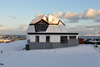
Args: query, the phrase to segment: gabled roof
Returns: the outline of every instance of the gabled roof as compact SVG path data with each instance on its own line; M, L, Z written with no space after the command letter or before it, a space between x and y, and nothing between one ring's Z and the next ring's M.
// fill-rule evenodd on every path
M44 15L40 15L42 16L38 16L36 19L32 20L30 24L34 24L41 20L42 19Z
M35 24L39 21L43 20L50 24L51 25L57 25L59 23L59 19L51 15L40 15L42 16L38 16L36 19L32 20L30 24Z
M66 28L64 23L62 22L57 18L51 15L42 15L40 16L39 16L35 19L30 22L32 23L30 23L27 31L28 33L31 32L31 33L38 32L46 32L44 33L53 32L64 32L62 33L67 32Z

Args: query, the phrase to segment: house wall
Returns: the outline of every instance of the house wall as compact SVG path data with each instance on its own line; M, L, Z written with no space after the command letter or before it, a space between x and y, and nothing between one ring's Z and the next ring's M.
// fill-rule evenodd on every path
M32 49L51 49L52 47L50 43L37 42L31 42L29 43L29 47L30 51Z
M60 42L60 36L58 35L50 35L50 42Z
M46 42L46 36L44 35L40 35L39 38L39 42ZM35 34L35 36L36 36L36 35Z
M46 49L57 48L66 47L73 46L77 46L78 44L78 39L69 39L69 36L71 35L29 35L30 40L29 44L29 48L32 49ZM68 42L66 43L60 43L60 36L67 36L68 38ZM46 36L50 36L50 43L47 43L46 40ZM39 42L35 42L35 36L39 36ZM76 35L72 35L70 36L74 36Z
M69 38L68 43L56 43L54 42L50 43L38 42L30 42L29 44L29 48L30 50L35 49L47 49L58 48L67 47L74 46L78 46L78 40L76 39L70 39Z
M79 40L77 39L68 39L68 46L78 46L79 44Z
M27 32L35 33L33 32L35 32L35 28L34 25L30 25L28 28Z
M35 42L35 35L28 35L29 37L30 42Z
M67 36L67 39L69 39L69 36L76 36L76 39L78 39L78 36L74 35L28 35L28 39L30 39L30 42L35 42L35 36L39 36L39 42L46 42L46 36L50 36L50 42L60 42L60 36Z

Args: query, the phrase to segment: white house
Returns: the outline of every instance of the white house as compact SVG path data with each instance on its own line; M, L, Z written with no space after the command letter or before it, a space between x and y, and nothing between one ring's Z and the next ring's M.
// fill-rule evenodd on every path
M35 19L30 22L32 23L30 23L27 31L27 35L29 47L29 49L46 49L55 48L64 47L73 46L77 46L78 44L78 33L68 33L66 29L65 24L57 18L51 15L43 15L39 16Z

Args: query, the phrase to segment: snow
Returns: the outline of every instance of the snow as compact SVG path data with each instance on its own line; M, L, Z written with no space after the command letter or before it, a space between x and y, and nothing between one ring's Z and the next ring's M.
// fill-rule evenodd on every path
M26 47L25 46L27 43L27 41L25 40L21 41L17 41L9 43L0 43L0 50L7 51L14 51L23 50L21 49Z
M23 50L21 49L25 48L25 44L28 42L25 40L21 41L18 41L10 43L5 43L7 44L1 43L0 44L0 50L4 51L2 52L4 53L0 53L0 63L2 63L5 65L0 65L0 67L100 67L100 53L91 45L82 45L71 47L62 48L50 49L45 49L29 50L30 51Z

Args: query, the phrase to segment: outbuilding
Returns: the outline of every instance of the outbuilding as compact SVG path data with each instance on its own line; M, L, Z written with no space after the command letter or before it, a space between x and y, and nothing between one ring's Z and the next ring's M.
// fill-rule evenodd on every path
M32 20L30 24L29 25L27 32L27 37L29 48L30 49L45 49L58 48L62 47L77 46L78 44L78 33L68 33L66 29L65 24L60 20L54 16L52 15L40 15L42 16L38 16L36 19Z

